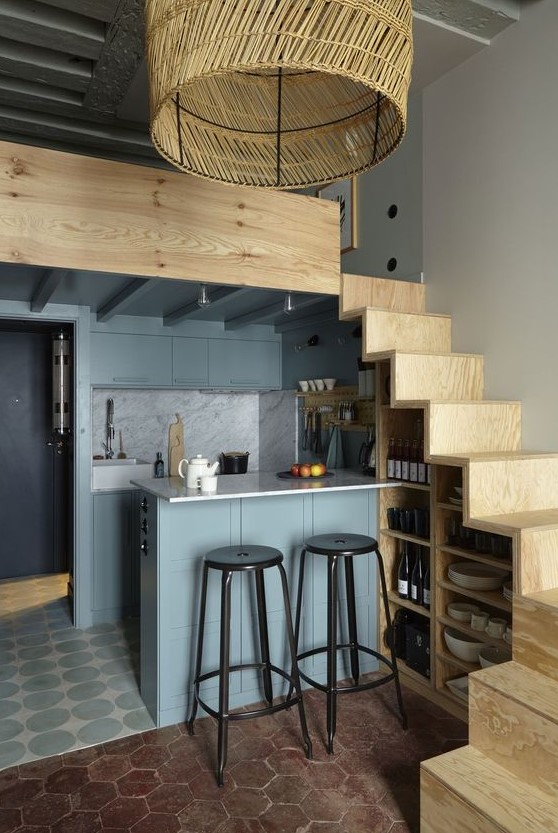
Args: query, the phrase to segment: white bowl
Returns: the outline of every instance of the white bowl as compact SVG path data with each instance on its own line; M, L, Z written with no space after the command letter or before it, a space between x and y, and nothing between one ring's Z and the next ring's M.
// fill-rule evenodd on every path
M326 390L332 390L335 386L337 380L333 378L325 378L323 379L325 386Z
M298 383L302 392L308 392L309 388L309 384L307 380L302 380Z
M448 650L455 656L464 661L474 663L479 662L479 652L487 643L476 641L474 637L468 636L456 630L446 627L444 630L444 636Z
M485 645L479 653L478 659L482 668L486 668L498 664L510 661L512 660L512 652L509 648L502 646Z
M447 611L449 616L457 621L470 623L471 619L473 613L477 613L480 609L477 605L466 603L462 603L450 602L447 607Z

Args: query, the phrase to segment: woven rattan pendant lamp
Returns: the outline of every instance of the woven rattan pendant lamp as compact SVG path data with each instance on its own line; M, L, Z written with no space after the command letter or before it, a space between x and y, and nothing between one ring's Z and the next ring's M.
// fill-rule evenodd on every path
M259 187L296 188L330 182L367 170L388 156L399 144L405 132L407 99L412 59L411 0L159 0L146 0L146 44L150 91L152 141L162 156L181 170L214 180Z

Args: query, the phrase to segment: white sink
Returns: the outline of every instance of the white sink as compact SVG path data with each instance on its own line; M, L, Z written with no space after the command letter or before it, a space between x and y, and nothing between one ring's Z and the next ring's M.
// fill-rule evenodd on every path
M92 473L92 490L121 489L129 489L136 488L130 485L130 479L146 479L153 476L153 464L145 461L134 458L118 459L93 460Z

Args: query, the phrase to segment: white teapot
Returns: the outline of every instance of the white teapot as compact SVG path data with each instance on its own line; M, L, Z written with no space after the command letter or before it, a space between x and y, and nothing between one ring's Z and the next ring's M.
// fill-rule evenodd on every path
M202 475L214 475L218 465L218 462L210 465L208 459L199 454L189 460L185 458L181 460L178 467L178 472L181 477L186 479L186 484L187 488L195 489L200 487ZM183 472L183 465L186 465L186 473Z

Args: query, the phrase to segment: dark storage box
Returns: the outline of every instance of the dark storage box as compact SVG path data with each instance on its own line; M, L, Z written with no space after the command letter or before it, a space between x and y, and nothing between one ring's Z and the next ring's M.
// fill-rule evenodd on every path
M428 623L420 623L408 622L405 627L406 641L406 664L412 669L424 676L430 678L430 640L429 627Z

